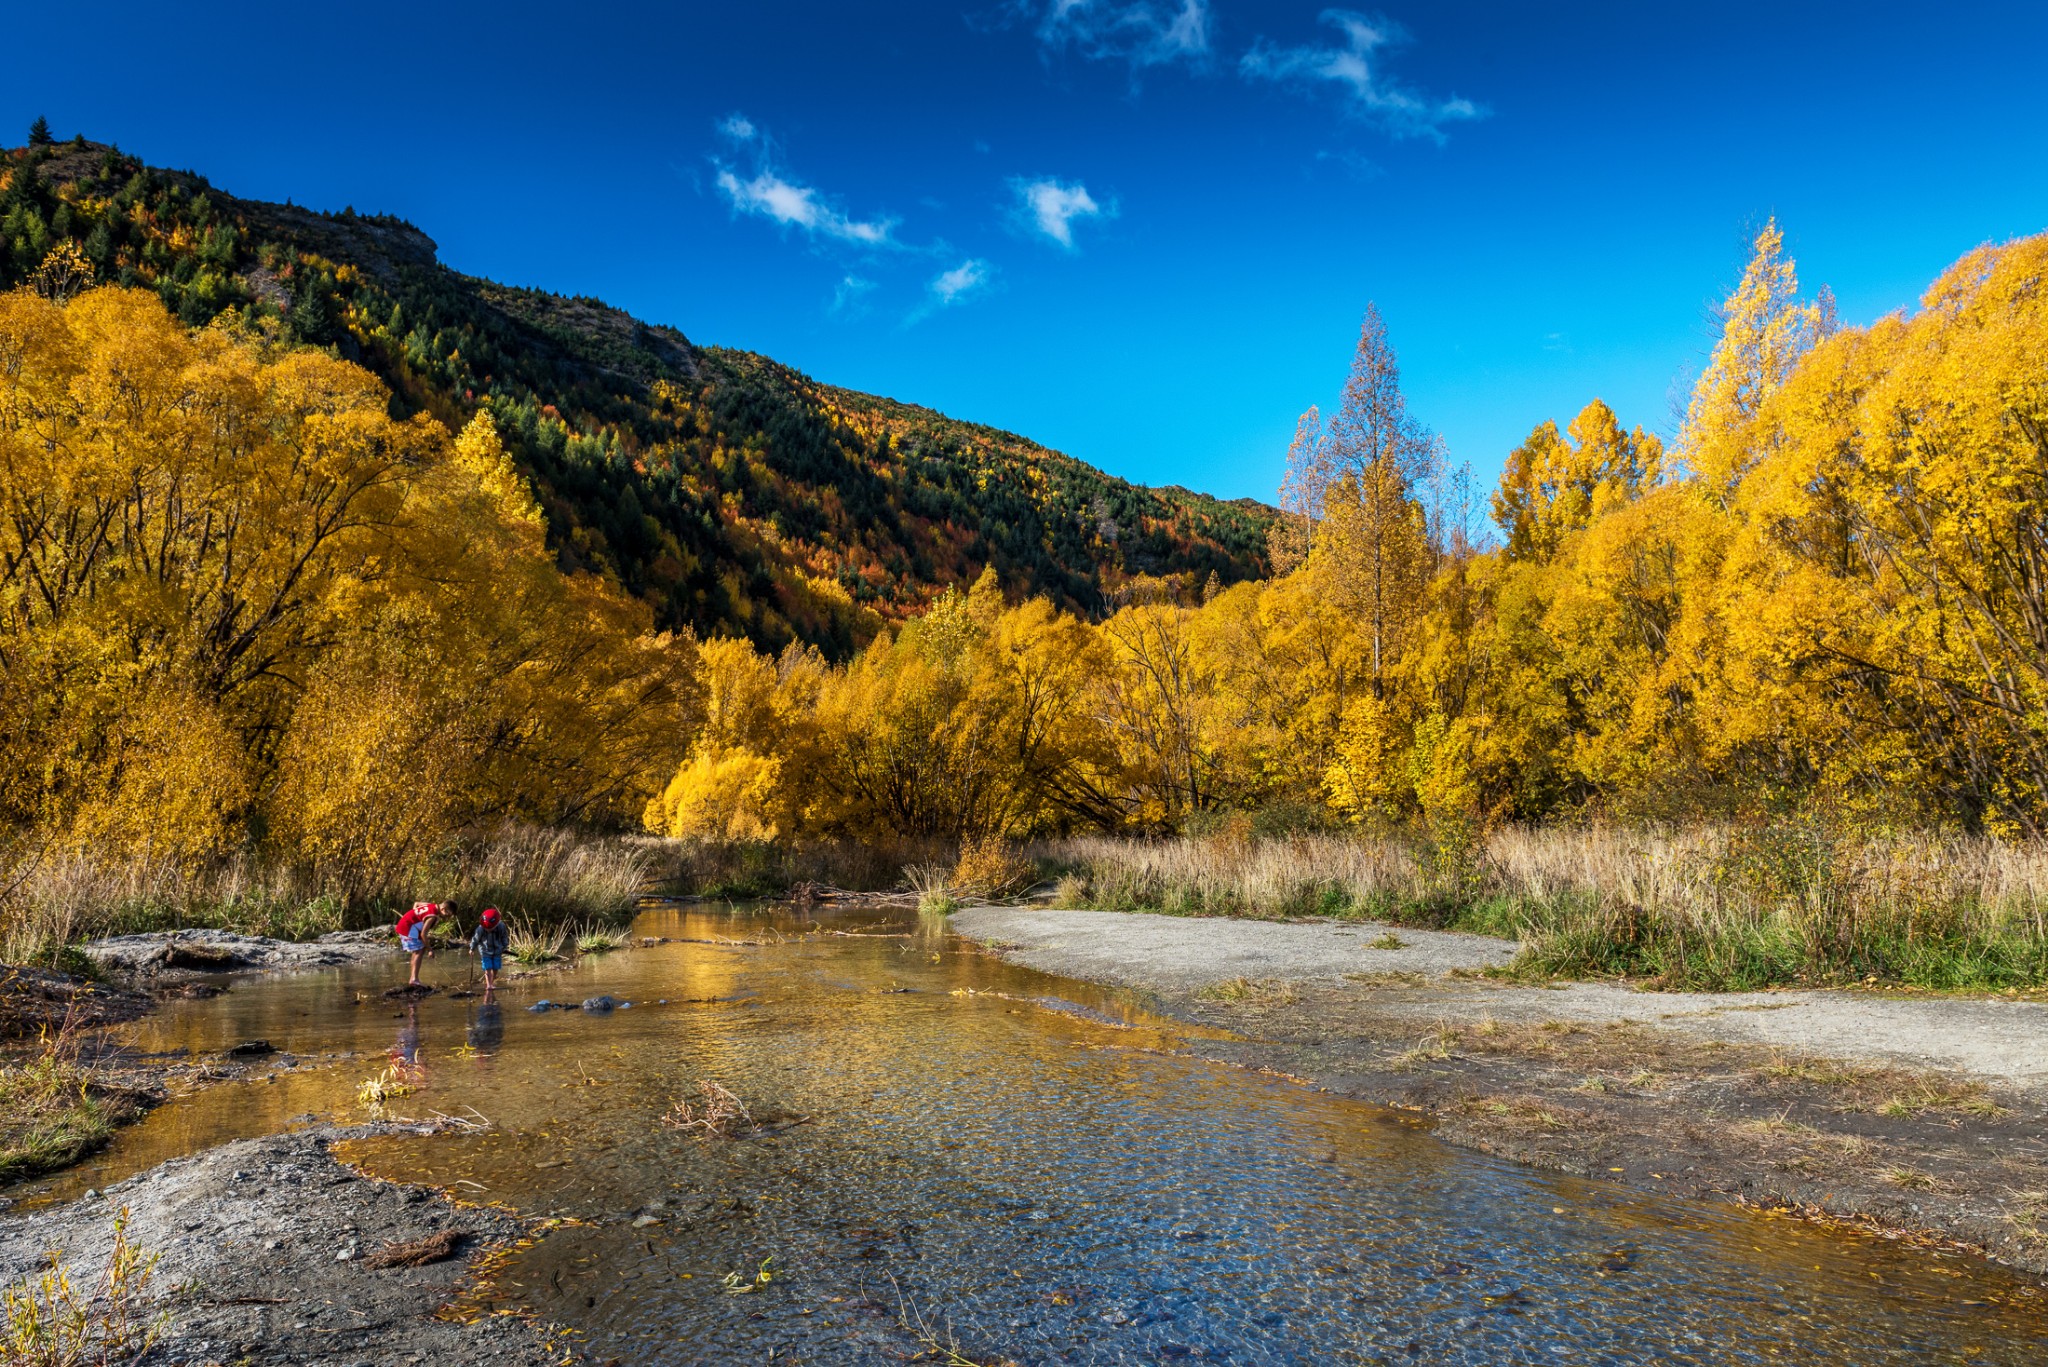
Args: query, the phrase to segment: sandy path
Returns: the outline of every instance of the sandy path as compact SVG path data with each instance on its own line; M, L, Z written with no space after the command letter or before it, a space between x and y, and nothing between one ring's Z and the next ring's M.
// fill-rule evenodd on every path
M2030 1001L1888 997L1870 993L1818 990L1718 994L1643 992L1613 982L1530 987L1443 977L1451 971L1507 962L1517 949L1512 941L1361 923L1299 924L1074 910L974 907L953 916L953 928L1012 960L1043 971L1153 991L1186 992L1234 978L1304 981L1364 975L1357 988L1380 1010L1421 1020L1634 1021L1730 1042L1762 1044L1847 1060L1956 1068L2008 1086L2048 1090L2048 1005ZM1402 949L1373 949L1370 942L1390 933L1405 943ZM1370 974L1421 974L1424 980L1371 981Z

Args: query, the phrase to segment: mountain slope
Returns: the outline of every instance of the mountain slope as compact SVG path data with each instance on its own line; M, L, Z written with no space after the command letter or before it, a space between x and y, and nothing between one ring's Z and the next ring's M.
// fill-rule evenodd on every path
M392 217L326 213L232 197L193 174L149 168L114 148L80 140L0 152L0 288L36 279L55 248L72 241L99 281L151 287L191 326L220 322L280 342L325 345L383 377L401 414L425 410L456 428L486 406L537 486L561 561L613 577L652 604L661 623L714 634L738 631L769 647L799 638L844 655L880 627L992 564L1008 588L1048 595L1076 612L1097 613L1136 574L1231 582L1261 574L1271 510L1257 503L1133 485L1023 438L892 401L825 386L758 354L696 346L674 328L645 324L597 300L497 285L443 267L427 235Z

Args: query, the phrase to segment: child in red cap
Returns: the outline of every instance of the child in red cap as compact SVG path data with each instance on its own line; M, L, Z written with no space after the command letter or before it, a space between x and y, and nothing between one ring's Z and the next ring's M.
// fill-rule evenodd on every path
M496 908L492 907L484 910L470 940L470 947L479 955L479 964L484 980L484 989L487 996L494 992L496 976L502 965L502 959L508 946L509 932Z

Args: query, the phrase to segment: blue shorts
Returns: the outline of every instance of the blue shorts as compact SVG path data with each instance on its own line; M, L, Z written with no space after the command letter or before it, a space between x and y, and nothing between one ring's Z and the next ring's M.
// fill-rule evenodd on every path
M424 951L423 937L418 931L401 936L401 946L407 953L418 953Z
M497 955L480 955L480 970L486 972L496 972L500 970L502 965L502 957Z

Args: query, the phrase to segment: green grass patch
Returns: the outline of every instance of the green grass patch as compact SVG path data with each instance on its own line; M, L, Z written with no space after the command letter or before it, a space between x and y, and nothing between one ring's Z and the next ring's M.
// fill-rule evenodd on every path
M106 1143L116 1126L133 1116L134 1104L111 1100L97 1092L91 1070L48 1050L39 1056L0 1065L0 1182L14 1181L67 1166Z

